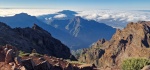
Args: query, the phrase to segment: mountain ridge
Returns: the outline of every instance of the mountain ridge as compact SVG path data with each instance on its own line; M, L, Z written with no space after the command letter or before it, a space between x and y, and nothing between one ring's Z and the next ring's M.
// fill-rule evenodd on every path
M143 21L135 23L132 22L127 25L127 27L122 30L118 29L117 28L116 32L111 39L112 40L107 41L101 40L97 41L94 45L87 49L84 49L84 50L81 55L79 59L82 62L93 63L93 62L100 67L108 68L112 68L115 67L120 68L121 66L121 64L124 59L133 58L145 58L149 59L150 55L149 53L150 51L149 49L150 45L150 37L149 39L150 33L150 22L148 21ZM91 55L95 55L96 56L91 56Z
M34 48L38 53L42 54L46 54L60 58L75 60L76 60L74 56L72 54L71 56L70 50L67 46L61 43L62 42L52 37L50 33L44 30L40 27L38 25L34 24L33 28L28 28L30 27L24 28L13 28L13 29L8 26L5 24L1 22L0 23L0 39L1 37L0 41L0 45L10 44L17 47L18 49L26 52L31 52Z

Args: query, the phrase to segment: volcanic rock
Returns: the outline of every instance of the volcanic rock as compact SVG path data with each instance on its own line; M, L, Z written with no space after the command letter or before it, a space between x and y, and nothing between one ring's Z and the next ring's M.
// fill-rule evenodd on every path
M13 56L13 50L11 49L7 51L5 59L5 62L8 63L12 62L14 57Z
M81 55L79 60L83 62L91 63L95 62L93 63L97 65L100 67L111 67L109 68L116 66L121 67L121 64L124 59L131 58L136 58L140 57L149 58L150 56L150 38L150 22L148 21L143 21L135 23L132 22L127 25L127 27L122 30L118 29L117 29L115 34L113 36L110 41L106 41L102 43L103 42L99 41L93 45L89 48L83 51ZM97 57L97 52L99 55L99 57Z
M32 59L25 59L27 60L22 60L22 65L28 70L34 70L35 63L34 63Z

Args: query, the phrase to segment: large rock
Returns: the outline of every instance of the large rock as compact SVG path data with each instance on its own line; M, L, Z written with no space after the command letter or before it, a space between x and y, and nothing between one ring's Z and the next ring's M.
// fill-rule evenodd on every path
M54 65L51 70L63 70L63 68L61 67L62 66Z
M17 65L22 65L21 60L21 58L19 57L15 57L15 59L14 60Z
M69 63L68 63L64 69L65 70L74 70L72 65Z
M127 27L122 30L118 29L110 41L104 41L106 42L99 41L93 45L93 46L88 49L84 50L81 55L79 60L84 62L93 63L93 62L99 66L100 67L112 67L116 66L121 67L121 64L124 59L131 58L136 58L140 57L149 58L150 56L150 38L150 22L147 22L143 21L141 22L133 23L129 23L127 26ZM96 58L92 56L98 56L97 53L101 54ZM101 52L102 51L104 52Z
M47 61L44 61L34 67L35 70L50 70L52 68L52 64L51 66Z
M35 62L34 64L33 60L29 58L30 59L22 60L22 65L26 68L24 69L30 70L34 70Z
M14 57L13 56L13 50L11 49L9 49L6 54L5 61L7 63L8 63L12 62Z
M91 65L87 64L83 64L83 65L78 66L80 70L93 70L95 68Z

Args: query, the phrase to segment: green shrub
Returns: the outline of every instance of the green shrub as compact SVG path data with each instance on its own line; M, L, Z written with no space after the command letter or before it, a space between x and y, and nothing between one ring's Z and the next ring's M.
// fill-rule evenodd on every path
M37 53L31 53L29 56L33 57L32 56L38 57L42 57L44 55Z
M125 70L141 70L145 65L149 65L150 64L150 60L142 58L129 58L131 59L127 59L123 61L122 65L122 69Z
M19 51L19 56L21 57L25 56L29 56L30 54L31 53L26 53L23 51Z

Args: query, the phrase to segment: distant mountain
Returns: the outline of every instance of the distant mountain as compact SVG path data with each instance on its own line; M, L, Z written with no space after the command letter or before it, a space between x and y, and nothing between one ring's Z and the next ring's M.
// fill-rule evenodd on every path
M71 41L74 42L80 42L75 45L71 45L71 47L82 48L80 47L84 48L90 46L91 44L99 39L104 38L108 40L110 39L113 34L114 34L116 29L113 28L109 26L104 24L105 23L99 23L93 20L89 20L91 21L82 18L78 16L74 16L78 13L77 12L68 10L65 10L58 12L55 14L51 14L39 16L37 18L42 21L56 28L57 29L61 30L69 34L77 39L79 41ZM67 16L60 19L61 18L54 18L54 17L60 14L65 14L63 15Z
M28 28L13 28L13 29L8 26L5 24L0 22L0 45L3 45L10 44L17 47L18 49L26 52L31 52L34 48L38 53L45 54L46 54L60 58L68 59L72 59L75 60L75 58L71 55L70 50L68 47L61 43L62 42L52 37L50 33L44 30L40 27L38 25L34 24L32 28L26 27Z
M80 17L75 16L76 13L72 11L67 10L61 11L60 11L58 15L61 14L63 14L70 18L62 19L58 19L56 18L51 21L51 22L46 24L46 21L49 22L49 19L48 21L44 19L45 16L46 15L38 17L31 16L25 13L16 14L15 16L7 17L0 17L0 21L3 22L8 23L6 24L12 27L12 28L19 27L25 28L26 27L33 27L31 26L35 23L42 28L46 30L52 34L52 36L58 39L63 43L69 47L69 48L74 49L85 48L91 45L91 44L99 39L104 38L108 40L109 40L115 31L115 29L111 27L106 25L103 23L99 23L95 21L89 21L84 19ZM51 15L58 16L54 14L53 14ZM42 19L40 19L40 17L44 18ZM47 16L46 17L47 19Z
M110 39L113 34L114 34L116 29L113 28L109 26L104 24L105 23L99 23L95 21L91 21L93 20L89 21L84 19L78 16L74 17L72 19L60 20L56 20L56 19L51 22L51 24L48 24L56 28L68 33L72 36L78 39L79 39L85 43L83 43L79 44L83 46L78 46L84 48L91 45L93 42L98 40L99 39L104 38L108 40Z
M0 21L5 23L13 28L18 27L24 28L27 27L33 27L31 26L35 23L42 28L46 30L52 34L52 36L62 41L62 43L63 43L68 46L71 47L73 45L77 45L78 47L78 45L81 41L72 36L67 33L53 27L41 21L35 17L33 16L31 16L25 13L22 13L18 14L14 15L16 16L4 17L0 17Z
M50 14L38 16L37 18L46 23L49 24L54 20L59 20L70 19L76 16L74 15L78 13L77 12L69 10L62 10L64 11L60 11L54 14ZM57 17L58 16L60 17Z

